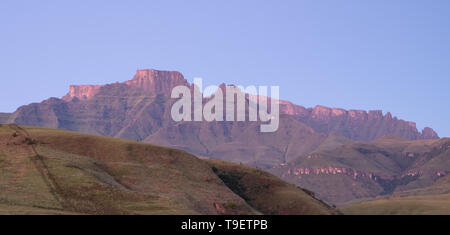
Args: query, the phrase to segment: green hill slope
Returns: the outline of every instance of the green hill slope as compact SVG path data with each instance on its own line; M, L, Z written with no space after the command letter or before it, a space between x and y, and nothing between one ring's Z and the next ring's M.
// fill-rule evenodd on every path
M14 125L0 125L0 206L0 214L261 214L241 197L232 191L216 174L208 163L183 151L119 139L96 136L58 130L30 127L21 127ZM331 213L325 209L317 208L316 214ZM302 210L292 212L302 214ZM311 196L310 201L316 201Z
M211 165L213 170L231 190L246 200L252 207L265 214L339 214L336 210L319 200L314 198L313 193L302 189L294 185L287 183L267 172L251 167L229 162L219 160L207 159L206 162Z
M450 215L450 194L443 194L441 195L413 196L384 199L361 203L342 208L341 211L345 214L351 214L362 215L366 214L371 215L443 215Z
M446 175L438 180L430 186L422 188L405 191L397 192L389 196L381 197L376 200L367 199L371 201L369 201L358 203L342 208L342 211L347 214L401 214L412 215L423 214L427 215L442 214L450 214L450 175Z

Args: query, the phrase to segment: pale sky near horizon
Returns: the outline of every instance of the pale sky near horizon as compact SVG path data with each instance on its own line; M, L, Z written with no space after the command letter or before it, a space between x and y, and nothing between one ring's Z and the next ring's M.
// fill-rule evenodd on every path
M216 85L223 83L241 85L279 85L281 98L308 107L319 105L349 109L382 110L402 119L416 122L420 129L426 126L434 128L441 137L450 136L450 0L379 0L375 1L349 0L291 0L245 0L139 1L73 0L61 1L1 0L0 5L0 112L12 112L20 106L52 97L60 97L67 93L70 84L102 84L131 79L137 69L180 70L190 82L195 77L202 77L206 85Z

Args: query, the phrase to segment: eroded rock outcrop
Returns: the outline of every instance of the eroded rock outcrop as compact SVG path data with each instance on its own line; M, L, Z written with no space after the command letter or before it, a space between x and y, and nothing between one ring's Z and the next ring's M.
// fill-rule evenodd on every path
M80 100L86 100L91 98L97 94L100 89L104 85L71 85L69 89L69 91L62 99L66 101L70 101L75 98L79 99Z

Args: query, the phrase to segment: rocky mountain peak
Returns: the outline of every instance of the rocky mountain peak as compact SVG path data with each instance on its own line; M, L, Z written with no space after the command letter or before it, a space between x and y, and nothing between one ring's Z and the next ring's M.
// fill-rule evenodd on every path
M429 127L425 127L422 132L422 138L425 139L438 139L439 137L437 133L431 128Z
M189 84L181 73L176 71L162 71L151 69L145 70L138 70L132 80L126 81L125 84L142 89L147 92L157 93L170 94L171 90L175 87L181 85L190 86Z
M176 71L162 71L151 69L144 70L137 70L136 73L132 79L121 84L129 85L134 88L141 89L146 92L157 94L161 94L159 93L170 95L172 88L179 85L183 85L190 86L181 73ZM79 100L87 100L95 96L102 88L108 85L71 85L69 91L62 99L66 101L72 101L75 97Z
M96 94L97 94L100 89L104 85L71 85L69 89L69 91L62 99L66 101L70 101L74 98L76 98L80 100L86 100L91 98Z

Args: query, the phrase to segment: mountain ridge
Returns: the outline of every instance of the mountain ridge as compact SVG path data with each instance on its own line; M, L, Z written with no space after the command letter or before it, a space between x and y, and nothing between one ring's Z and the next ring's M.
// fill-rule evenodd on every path
M394 134L409 139L435 139L439 137L435 131L431 128L427 127L421 132L418 131L414 122L404 121L392 116L388 111L384 116L381 110L363 111L365 110L346 110L338 108L330 108L318 105L313 108L308 108L285 101L280 100L280 113L292 116L311 127L316 131L320 133L329 133L335 131L346 137L355 140L361 140L368 141L373 140L386 134ZM160 94L164 95L169 100L171 88L179 85L183 85L192 88L193 85L189 84L182 74L176 71L161 71L150 69L146 70L137 70L136 75L130 80L120 83L115 83L103 85L71 85L67 94L60 99L67 102L87 101L98 95L116 95L105 90L120 86L124 89L135 90L125 95L142 95L143 93L154 96ZM17 115L13 115L8 119L8 123L28 124L26 120L19 121ZM20 112L20 107L15 113ZM62 123L61 128L66 128Z
M55 128L140 141L183 149L195 155L239 162L267 169L313 151L325 140L330 133L336 133L355 141L366 141L373 140L387 134L391 134L410 139L439 138L432 129L427 129L425 135L419 132L413 123L399 120L388 113L384 117L381 111L372 111L333 109L322 106L307 109L287 101L280 101L280 123L278 131L271 133L259 133L260 122L174 122L171 117L171 106L177 100L170 98L171 88L180 85L186 86L193 90L194 86L188 83L181 73L174 71L138 70L131 80L121 83L87 86L71 86L70 90L62 99L50 98L42 102L22 106L9 116L8 123ZM246 95L246 100L252 103L252 95ZM224 83L218 89L226 89ZM205 97L203 103L207 102L210 97Z

